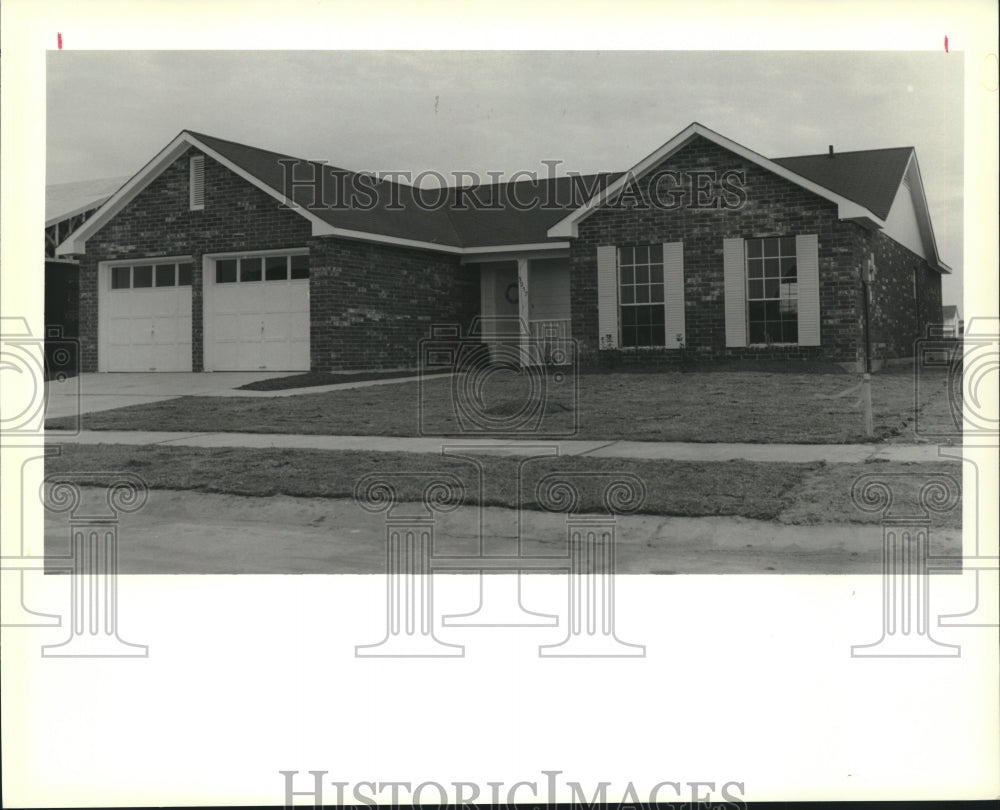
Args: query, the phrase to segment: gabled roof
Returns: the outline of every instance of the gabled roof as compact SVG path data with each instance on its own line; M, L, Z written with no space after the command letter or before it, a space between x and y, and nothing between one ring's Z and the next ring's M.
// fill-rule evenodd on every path
M884 227L884 219L862 204L793 171L696 122L690 125L630 169L617 181L609 185L605 193L596 196L552 227L548 234L553 237L576 237L578 224L596 210L633 179L641 177L697 138L703 138L815 194L837 204L840 218L860 221L873 227Z
M888 215L914 150L912 147L893 148L779 158L775 158L774 162L830 190L867 208L884 220Z
M292 210L311 222L313 236L331 235L464 254L567 247L566 238L576 236L577 226L634 178L642 175L700 136L837 205L840 218L854 220L869 228L883 228L901 183L908 180L929 259L943 272L950 272L938 257L914 150L910 147L856 152L768 159L696 122L692 124L628 171L477 186L472 192L454 187L422 191L411 186L336 167L185 130L113 194L94 215L57 248L63 254L83 253L87 239L135 198L162 171L191 148L199 150L285 205L286 165L296 164L295 183L291 189ZM322 179L327 206L311 206L314 191L306 181L318 176ZM351 205L347 190L360 189L362 205ZM483 205L456 206L457 199L474 199ZM432 204L442 198L446 204Z
M126 177L114 177L50 185L46 187L45 206L45 223L46 227L98 207L112 195L126 181Z

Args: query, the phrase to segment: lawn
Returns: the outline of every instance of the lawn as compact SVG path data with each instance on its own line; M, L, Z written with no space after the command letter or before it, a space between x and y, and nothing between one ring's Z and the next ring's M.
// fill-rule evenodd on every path
M860 382L859 374L746 371L611 373L535 377L525 373L503 372L477 377L468 375L280 398L190 397L83 415L82 427L93 430L222 431L334 435L445 436L500 436L522 438L564 438L655 441L799 443L845 443L866 441L856 395L834 397ZM912 370L905 367L874 375L872 384L875 440L913 441L914 387ZM944 372L924 375L919 390L923 424L929 417L943 423L949 419ZM49 420L48 428L71 427L71 420Z
M278 495L325 498L353 498L359 479L374 473L391 480L400 502L420 501L427 483L444 473L456 477L466 489L460 503L537 510L546 509L537 487L544 480L572 481L580 493L575 512L605 512L603 493L608 484L625 473L638 477L646 491L637 513L687 517L730 516L795 523L879 522L881 515L859 511L850 501L850 488L856 476L872 472L891 475L906 473L896 494L900 504L912 499L927 475L944 472L959 478L960 464L944 462L920 465L889 463L875 465L766 463L742 461L714 462L647 461L577 457L523 459L499 456L477 456L485 483L482 488L475 461L419 454L228 448L212 449L163 446L65 445L60 455L46 459L46 474L62 474L79 484L105 484L108 469L138 474L151 489L172 489L264 497ZM961 506L933 522L941 526L960 526Z

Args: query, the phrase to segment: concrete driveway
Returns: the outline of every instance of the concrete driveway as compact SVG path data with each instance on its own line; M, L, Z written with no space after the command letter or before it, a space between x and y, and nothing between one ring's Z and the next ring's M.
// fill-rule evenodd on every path
M234 391L240 386L254 381L276 377L289 376L292 372L274 372L154 373L131 372L127 373L85 373L61 382L46 382L46 418L55 418L165 400L189 395L208 396L238 396L250 393Z

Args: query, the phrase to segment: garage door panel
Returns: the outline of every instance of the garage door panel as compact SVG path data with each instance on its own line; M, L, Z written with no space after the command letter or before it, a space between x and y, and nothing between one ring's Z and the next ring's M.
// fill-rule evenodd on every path
M186 286L162 288L136 288L113 290L103 288L99 304L102 310L101 367L108 371L190 371L192 367L191 348L192 323L191 308L191 287Z
M209 354L211 368L218 371L242 370L308 371L310 366L309 337L309 299L308 280L216 283L212 274L208 274L209 282L212 286L206 317L211 319Z

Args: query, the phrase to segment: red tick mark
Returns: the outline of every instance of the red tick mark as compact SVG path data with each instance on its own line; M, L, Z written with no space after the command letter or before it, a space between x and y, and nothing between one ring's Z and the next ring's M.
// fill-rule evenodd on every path
M944 38L944 48L946 53L950 52L949 51L949 43L947 34Z
M61 50L63 46L61 33L57 33L57 47Z

